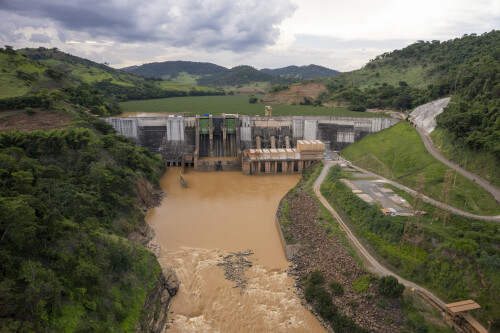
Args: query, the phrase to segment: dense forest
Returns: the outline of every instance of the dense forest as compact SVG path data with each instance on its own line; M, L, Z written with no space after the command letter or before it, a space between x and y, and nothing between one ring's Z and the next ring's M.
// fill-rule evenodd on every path
M286 77L302 79L311 79L316 78L331 77L336 75L341 72L334 70L321 66L312 64L307 66L289 66L281 68L273 69L265 68L261 70L262 72L277 76L281 76Z
M223 72L210 76L199 78L198 83L202 85L213 86L235 86L242 85L254 82L270 82L273 84L286 84L298 82L301 80L293 78L278 77L258 70L250 66L241 65L243 66L237 66Z
M126 137L115 135L113 128L90 113L107 116L121 112L116 102L94 84L81 83L77 85L67 82L61 89L40 89L37 93L0 99L0 110L23 110L28 115L40 112L69 116L72 120L65 129L27 132L12 131L0 133L0 328L1 332L84 331L135 331L135 326L140 319L142 306L147 292L155 285L159 277L160 267L153 253L124 237L143 222L144 212L137 193L139 186L148 186L152 191L164 169L164 163L160 157L134 145ZM13 61L26 64L27 59L18 55L12 50L6 50Z
M168 61L164 62L159 62L149 63L138 66L127 67L122 69L124 71L149 77L162 78L174 78L182 72L185 72L192 75L211 75L221 73L227 70L227 68L214 64L210 63L183 61Z
M63 130L0 133L0 288L0 326L3 332L40 331L71 331L77 328L83 331L134 331L145 296L156 281L160 268L153 253L123 237L143 219L143 211L137 207L136 186L139 180L156 184L163 169L161 158L131 144L126 138L113 134L114 130L106 124L82 112L77 117L81 119L76 126Z

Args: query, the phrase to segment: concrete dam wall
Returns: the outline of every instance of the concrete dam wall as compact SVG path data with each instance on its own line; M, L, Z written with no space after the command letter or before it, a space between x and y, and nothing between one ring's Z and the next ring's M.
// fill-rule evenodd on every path
M372 134L396 124L399 120L390 118L335 117L327 116L249 116L230 115L226 114L221 116L202 116L188 117L180 116L103 118L106 122L110 124L121 134L129 138L138 144L162 155L167 163L175 165L186 164L214 166L200 169L201 170L217 169L217 165L221 165L221 169L227 170L241 169L241 154L244 149L287 149L296 148L298 140L321 140L325 146L325 150L340 150L350 144L359 140L367 135Z

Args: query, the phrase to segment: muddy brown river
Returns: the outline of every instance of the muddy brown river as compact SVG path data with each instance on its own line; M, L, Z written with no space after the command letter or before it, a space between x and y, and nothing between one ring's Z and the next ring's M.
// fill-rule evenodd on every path
M190 187L182 188L179 181L179 168L170 168L161 179L161 185L166 194L161 206L151 210L146 218L156 231L157 241L162 248L159 260L161 264L171 265L175 268L179 279L182 283L178 294L172 300L169 316L170 324L169 332L325 332L323 328L313 315L303 307L295 293L294 280L285 273L290 264L286 259L275 220L276 211L280 200L299 180L299 175L269 175L245 176L238 172L221 172L199 173L190 170L184 175ZM244 251L251 249L254 254L247 257L254 264L243 274L248 283L243 291L235 287L235 282L225 279L223 267L217 266L229 252Z

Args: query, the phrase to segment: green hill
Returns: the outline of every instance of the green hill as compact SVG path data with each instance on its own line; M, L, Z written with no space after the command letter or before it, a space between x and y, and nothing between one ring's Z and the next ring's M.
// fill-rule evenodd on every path
M214 64L210 63L183 61L167 61L165 62L157 62L144 64L140 66L133 66L121 69L124 71L149 77L162 78L168 80L175 80L181 73L185 73L189 75L197 76L201 77L201 76L218 74L227 70L227 68Z
M354 143L342 150L342 155L353 163L411 188L415 187L417 176L422 172L425 176L425 185L424 194L439 201L445 173L449 168L430 155L425 148L417 131L404 121L390 128L366 137L358 142ZM456 185L450 192L450 204L460 209L479 215L500 215L500 208L492 196L478 185L457 173L456 180Z
M241 66L237 66L223 72L210 76L204 77L198 80L198 83L203 85L220 87L229 86L240 86L254 82L269 82L272 84L297 82L298 79L282 78L262 72L250 66L243 65Z
M281 68L273 69L265 68L261 70L262 72L277 76L281 76L286 77L304 79L310 79L327 77L331 77L340 74L340 72L335 70L330 69L322 66L312 64L307 66L289 66Z
M11 97L23 95L39 90L41 88L57 88L61 87L69 82L67 79L51 71L49 67L25 57L12 50L4 52L0 52L0 97Z
M354 110L362 111L368 108L389 108L401 110L409 110L417 106L441 97L452 96L451 102L445 110L437 119L437 130L432 136L446 157L495 184L500 184L500 112L500 31L492 31L481 35L472 34L444 42L435 41L429 42L420 41L403 49L380 55L359 70L338 75L330 79L327 85L332 103Z
M10 97L21 96L34 93L44 88L51 90L67 86L89 85L98 89L106 96L121 101L133 99L144 99L187 96L192 95L210 95L223 93L211 88L198 86L191 84L182 84L143 77L112 68L104 64L99 64L95 62L59 51L55 48L51 49L41 47L36 49L23 49L19 50L5 49L0 49L0 97Z

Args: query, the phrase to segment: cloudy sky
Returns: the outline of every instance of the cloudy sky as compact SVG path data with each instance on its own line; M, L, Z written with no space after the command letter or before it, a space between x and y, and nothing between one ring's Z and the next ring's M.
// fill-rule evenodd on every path
M157 61L182 60L210 62L228 67L245 64L260 68L276 68L291 65L307 65L312 63L343 71L360 68L369 60L382 53L404 47L418 40L447 40L471 33L479 34L500 29L500 0L300 0L118 0L0 0L0 45L11 45L17 48L43 46L49 48L56 47L63 51L99 62L108 62L115 68Z

